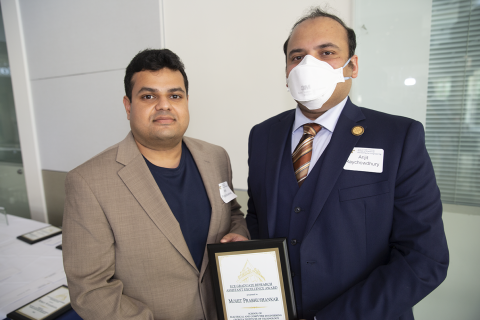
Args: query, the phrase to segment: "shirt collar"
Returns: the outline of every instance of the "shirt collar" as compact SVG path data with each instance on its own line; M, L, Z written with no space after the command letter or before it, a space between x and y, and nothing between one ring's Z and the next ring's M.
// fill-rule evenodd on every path
M322 128L326 129L332 133L334 130L338 121L340 115L347 101L348 95L345 99L335 106L328 110L318 118L314 120L309 119L303 114L298 105L297 105L295 113L295 121L294 121L292 133L303 126L304 124L309 123L316 123L322 126Z

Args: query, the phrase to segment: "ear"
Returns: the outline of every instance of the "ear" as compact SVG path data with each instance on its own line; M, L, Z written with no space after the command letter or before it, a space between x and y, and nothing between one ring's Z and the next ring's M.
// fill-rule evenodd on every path
M123 102L127 115L127 119L130 120L130 118L131 104L129 98L126 96L123 97Z
M359 71L358 62L358 57L357 55L353 55L351 59L351 63L349 64L352 70L352 74L351 76L352 78L356 78L358 75L358 69Z
M286 79L285 77L286 80L286 86L288 89L288 77L289 75L287 67L286 66L285 71Z

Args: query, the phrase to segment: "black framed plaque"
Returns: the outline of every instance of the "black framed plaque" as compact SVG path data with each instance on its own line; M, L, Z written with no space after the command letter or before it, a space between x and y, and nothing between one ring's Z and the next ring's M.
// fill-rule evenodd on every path
M207 245L217 307L218 319L229 320L247 319L252 320L296 320L297 317L289 261L286 238L256 240L218 244L211 244Z
M48 226L43 228L18 236L17 239L21 240L30 244L33 244L39 242L57 235L62 233L62 229L59 228L54 226Z
M71 309L70 297L69 294L68 287L63 285L31 302L8 314L7 317L13 320L52 320Z

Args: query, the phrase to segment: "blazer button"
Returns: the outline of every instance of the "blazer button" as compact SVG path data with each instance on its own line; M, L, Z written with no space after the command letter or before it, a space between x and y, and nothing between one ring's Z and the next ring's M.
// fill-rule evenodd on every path
M300 207L296 207L294 210L295 213L299 213L301 210L301 208Z
M292 239L294 240L291 240L291 243L294 247L297 243L297 240L296 239Z
M295 274L292 270L291 274L293 278L295 275Z

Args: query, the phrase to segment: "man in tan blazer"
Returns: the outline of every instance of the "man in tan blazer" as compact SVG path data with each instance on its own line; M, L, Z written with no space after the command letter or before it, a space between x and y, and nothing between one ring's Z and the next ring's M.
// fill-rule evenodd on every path
M233 189L229 157L223 148L196 139L183 137L189 123L188 102L188 82L182 62L172 51L165 49L141 51L132 61L126 70L124 104L132 130L125 139L69 172L66 181L66 199L63 223L63 258L73 307L83 319L217 319L206 248L206 244L245 240L249 237L244 218L236 200L222 199L218 185L225 182Z

